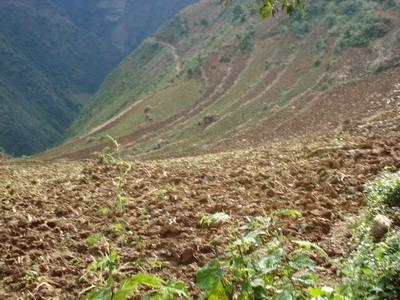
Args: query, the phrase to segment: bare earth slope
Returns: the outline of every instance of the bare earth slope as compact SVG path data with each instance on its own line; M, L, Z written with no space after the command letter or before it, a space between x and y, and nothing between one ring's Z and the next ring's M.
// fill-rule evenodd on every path
M282 218L280 224L284 234L316 242L333 258L343 258L348 252L350 234L346 229L345 223L362 205L363 185L386 169L393 171L400 169L400 127L399 110L395 106L362 121L346 122L332 134L310 135L301 139L290 139L246 150L179 159L144 161L95 160L46 162L0 160L0 299L77 299L93 285L93 278L85 271L92 259L107 249L100 243L90 248L84 239L102 232L121 256L122 275L143 272L157 273L164 278L177 277L193 283L194 272L208 260L221 254L237 222L243 222L246 216L265 215L277 208L297 208L304 216L295 221ZM229 223L217 227L203 227L198 224L204 214L224 211L232 217ZM321 261L321 274L333 280L337 277L335 269ZM117 232L113 224L122 224L123 234ZM124 197L124 203L119 202L118 195ZM196 294L193 285L191 293Z

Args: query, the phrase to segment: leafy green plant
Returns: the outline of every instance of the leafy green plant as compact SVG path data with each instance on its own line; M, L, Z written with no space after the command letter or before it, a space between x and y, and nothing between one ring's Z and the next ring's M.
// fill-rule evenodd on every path
M99 242L104 239L104 235L101 233L98 233L91 235L85 239L86 243L89 247L93 246Z
M196 286L202 290L204 299L294 299L307 297L306 288L314 286L317 278L315 274L316 265L310 257L311 252L319 252L326 256L323 250L314 244L304 241L291 241L280 234L276 227L276 216L283 216L300 217L300 212L294 210L280 210L267 217L257 217L249 220L249 222L240 227L241 236L227 247L225 257L221 260L212 260L196 273Z
M386 174L378 178L372 183L368 184L366 190L366 201L369 209L357 227L354 234L357 242L357 247L350 256L343 264L341 271L343 275L341 282L337 288L320 288L314 287L309 289L310 295L319 299L369 299L373 300L384 299L397 299L400 295L400 232L394 231L388 235L386 239L377 243L370 234L374 216L378 213L392 213L398 210L398 206L397 197L400 191L400 172L395 174Z
M394 207L400 207L400 173L393 174L386 174L380 177L374 182L366 186L367 196L366 200L369 207L378 209Z
M126 233L126 231L125 226L121 223L115 223L110 225L110 229L120 235L122 235Z
M272 216L286 216L290 217L297 218L302 216L301 212L295 209L279 209L272 212Z
M123 214L125 211L125 207L129 201L128 198L120 194L117 195L116 205L116 209L118 213Z
M39 274L35 271L31 270L26 270L24 273L22 280L23 283L25 287L27 287L31 286L33 282L34 282L38 275Z
M110 211L110 209L106 207L101 207L103 208L100 208L96 211L101 215L107 215Z
M371 237L367 236L360 244L349 260L345 263L342 271L344 275L343 281L339 290L342 295L347 295L352 299L396 299L400 294L400 234L397 233L380 243L375 243Z
M212 226L224 223L230 220L230 216L223 212L217 212L217 213L206 215L202 217L200 221L200 225L205 226Z
M143 274L139 274L123 279L119 282L115 281L119 260L119 256L115 251L109 249L108 252L88 266L88 271L95 273L99 283L99 286L93 288L84 298L84 300L125 300L135 295L146 295L145 299L158 300L168 300L176 299L177 297L184 298L188 298L188 291L186 286L183 282L172 279L166 282L155 276Z
M164 264L161 260L157 259L150 259L145 262L149 265L150 270L154 270L158 269L158 270L163 268Z
M364 220L358 228L357 236L360 240L359 245L343 268L344 277L341 289L343 292L352 295L353 299L397 299L400 295L400 232L396 231L389 233L386 239L376 244L370 233L374 216L378 213L382 213L395 216L400 209L400 172L393 174L385 174L376 179L373 183L368 184L366 188L367 195L366 200L368 207L368 212Z
M125 184L128 173L132 170L132 165L128 162L122 159L121 154L121 147L117 140L112 137L108 135L107 138L113 143L114 148L111 152L101 155L100 162L113 166L119 171L119 175L111 179L115 187L115 191L116 197L115 202L114 213L122 215L125 211L125 207L128 203L129 199L123 189L123 185ZM106 212L103 208L103 213Z

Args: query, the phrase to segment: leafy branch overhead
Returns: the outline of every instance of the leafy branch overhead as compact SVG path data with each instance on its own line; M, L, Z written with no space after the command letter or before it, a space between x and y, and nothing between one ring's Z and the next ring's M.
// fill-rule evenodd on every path
M260 1L258 0L253 1L259 6L259 12L262 17L267 17L276 15L279 11L286 11L287 15L292 15L296 11L304 12L305 5L307 0L264 0ZM221 2L225 4L230 4L235 0L221 0Z

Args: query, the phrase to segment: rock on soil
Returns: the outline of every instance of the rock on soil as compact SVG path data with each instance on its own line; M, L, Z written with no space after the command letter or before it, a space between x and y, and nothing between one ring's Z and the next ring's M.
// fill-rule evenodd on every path
M372 236L377 240L381 240L389 230L391 227L391 220L387 217L383 215L379 214L374 218L374 223L371 232Z

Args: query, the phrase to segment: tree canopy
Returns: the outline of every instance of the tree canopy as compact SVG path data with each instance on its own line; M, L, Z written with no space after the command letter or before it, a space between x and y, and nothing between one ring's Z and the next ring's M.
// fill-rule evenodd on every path
M304 11L305 4L307 0L253 0L259 7L259 12L262 17L267 17L272 16L281 11L286 11L287 15L291 15L297 10ZM229 4L236 0L221 0L222 3Z

